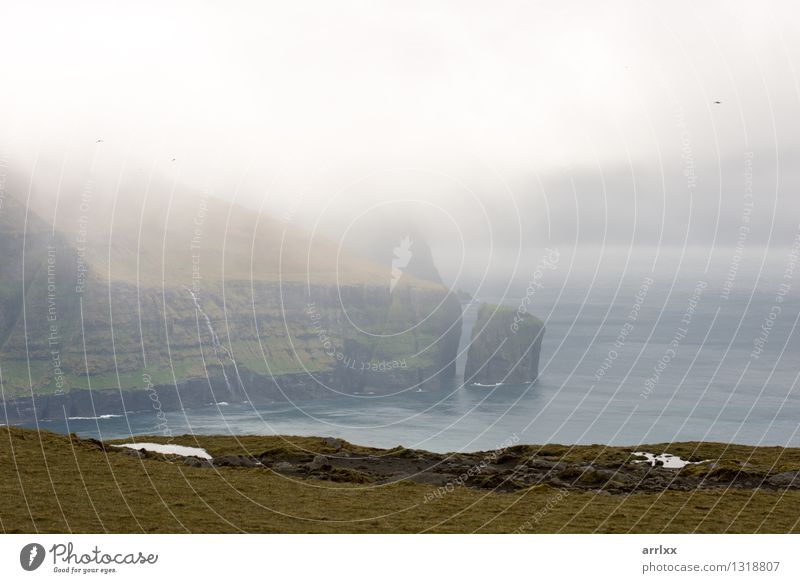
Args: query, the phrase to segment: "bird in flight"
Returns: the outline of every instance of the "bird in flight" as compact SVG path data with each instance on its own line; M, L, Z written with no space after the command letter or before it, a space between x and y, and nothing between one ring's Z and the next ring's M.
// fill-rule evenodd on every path
M721 101L714 101L714 104L721 104Z

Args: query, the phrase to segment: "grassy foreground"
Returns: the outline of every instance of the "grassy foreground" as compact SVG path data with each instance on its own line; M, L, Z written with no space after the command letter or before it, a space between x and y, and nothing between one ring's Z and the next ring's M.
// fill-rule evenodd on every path
M800 531L800 489L709 487L688 491L609 492L601 488L570 489L541 484L504 493L495 488L465 487L451 482L445 487L406 480L383 483L367 479L357 471L339 472L336 480L282 474L266 467L191 467L178 460L150 454L142 457L89 440L10 427L0 427L0 530L7 533L272 532L296 533L387 532L502 532L557 533L626 532L781 533ZM688 443L669 445L670 453L701 459L717 459L714 471L746 466L748 475L800 469L800 450ZM181 436L171 439L138 439L204 447L213 457L268 452L276 456L331 454L322 438ZM571 463L609 463L630 457L631 449L594 446L541 446L538 454ZM397 455L396 450L378 450L346 444L349 451L356 456ZM649 451L661 451L656 444Z

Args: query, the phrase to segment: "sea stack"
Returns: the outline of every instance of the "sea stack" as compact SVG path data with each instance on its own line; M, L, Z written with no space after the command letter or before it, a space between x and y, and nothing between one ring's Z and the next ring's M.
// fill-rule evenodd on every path
M541 344L545 329L543 322L534 316L511 307L483 304L479 310L478 317L473 329L471 342L469 347L464 379L467 384L495 385L499 383L510 383L517 384L533 382L537 379Z

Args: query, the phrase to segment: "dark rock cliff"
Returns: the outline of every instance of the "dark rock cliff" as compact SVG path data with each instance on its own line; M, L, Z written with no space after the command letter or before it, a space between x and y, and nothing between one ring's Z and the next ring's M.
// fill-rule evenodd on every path
M537 379L541 344L545 329L544 325L538 318L526 313L520 313L510 308L485 304L480 309L469 348L465 372L465 382L483 384L510 383L527 383Z
M121 413L157 406L166 411L224 401L262 404L297 401L366 392L383 394L425 387L432 390L453 379L461 325L461 306L453 294L445 289L396 288L391 295L387 288L315 286L239 283L226 284L224 303L219 291L196 294L197 304L186 290L137 290L132 286L116 284L112 294L95 295L87 290L83 305L83 327L88 341L84 352L80 326L59 327L59 370L57 379L49 353L45 322L29 321L27 338L12 334L3 349L5 371L18 368L20 375L5 375L6 412L10 422ZM33 359L31 368L33 392L27 378L24 357L26 349ZM144 309L137 311L137 296Z

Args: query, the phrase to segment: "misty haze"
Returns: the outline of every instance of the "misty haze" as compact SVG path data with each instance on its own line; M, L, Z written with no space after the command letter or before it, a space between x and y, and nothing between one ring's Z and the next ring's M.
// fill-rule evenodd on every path
M523 532L788 532L799 529L800 469L800 296L800 116L798 8L789 2L769 2L758 10L744 2L683 3L569 2L555 5L520 2L241 3L228 7L192 2L109 5L80 0L4 6L0 84L0 424L13 446L0 459L7 476L63 464L57 475L88 475L100 485L122 476L116 501L79 497L101 521L0 514L0 526L21 532L175 532L415 532L435 530ZM127 486L163 471L146 489L198 487L175 498L192 507L180 521L128 507L130 517L100 519L98 515L128 499ZM69 497L34 471L1 492L10 507L27 491L71 504ZM720 511L714 523L679 500L688 493ZM304 514L303 488L320 488L327 507ZM251 513L237 509L231 490L257 496ZM344 486L369 494L362 508L341 498ZM664 498L666 518L637 503ZM499 510L511 495L522 500L516 511ZM279 520L263 508L285 509Z

